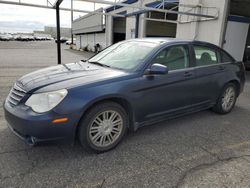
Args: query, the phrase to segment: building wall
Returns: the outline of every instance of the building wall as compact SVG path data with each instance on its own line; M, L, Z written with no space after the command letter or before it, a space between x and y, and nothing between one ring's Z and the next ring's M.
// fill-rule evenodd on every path
M126 20L126 39L130 39L135 37L135 34L136 20L134 16L130 17L127 17ZM111 16L108 16L106 23L106 42L107 46L112 44L113 42L113 21ZM145 37L146 25L146 20L142 19L146 16L143 13L140 17L139 22L139 37ZM134 12L140 10L138 9L126 7L123 7L116 10L112 11L112 13L120 13L125 11L128 13ZM144 5L154 1L156 0L144 0L143 2L141 1L136 2L132 5L136 5L135 6L142 2Z
M227 25L226 36L225 40L226 42L224 46L224 49L230 53L237 61L242 61L245 49L249 27L249 23L244 23L229 21Z
M106 17L106 24L105 28L106 26L105 35L105 44L106 46L110 46L113 42L113 17L109 15L107 16Z
M229 0L180 0L180 4L192 5L196 5L201 4L208 7L217 7L219 10L219 15L218 19L214 20L197 22L185 23L178 23L177 26L177 38L185 39L198 40L210 42L217 45L222 46L226 19L227 17L228 4ZM192 19L192 16L186 17L188 16L179 15L178 17L178 21L183 22ZM182 7L181 6L180 11L186 11L191 8ZM206 13L206 9L204 9L201 13L205 14ZM210 13L214 13L213 12L211 8Z
M93 51L93 53L95 49L94 46L98 43L100 44L101 48L102 49L106 47L105 34L106 33L92 33L94 34L89 34L77 35L76 41L76 45L77 49L83 49L87 47L87 48L89 51Z
M141 38L146 37L146 20L143 18L146 18L147 14L146 16L146 13L142 14L141 13L139 20L139 30L138 37Z
M98 14L90 13L73 21L73 32L74 34L78 34L92 32L98 32L103 31L104 27L104 24L103 19L104 15ZM95 11L102 12L103 12L103 10L102 8Z
M135 17L128 17L126 20L126 40L129 39L135 38L135 27L136 21Z
M34 31L34 32L33 36L36 37L51 37L51 35L50 34L46 34L42 32L43 33L39 32Z
M108 46L113 44L113 32L120 33L125 33L125 39L135 38L136 20L135 16L124 18L127 21L119 21L119 17L114 21L114 17L110 16L106 16L105 27L105 38L99 37L102 39L98 39L103 46L104 47ZM175 37L176 31L176 24L170 24L158 22L147 21L145 20L146 14L141 14L139 18L139 28L138 37L145 37L146 35L165 36ZM85 33L79 31L84 31L89 32L89 28L93 32L100 31L101 27L101 22L100 15L95 15L89 14L85 16L74 21L73 28L73 33L78 34ZM125 12L128 13L139 11L140 9L131 8L127 7L123 7L112 11L109 13L117 14ZM77 39L78 49L84 45L85 45L84 41L91 41L90 46L92 46L92 40L84 38L86 37L82 35L80 36L85 40L81 39L81 46L79 40L78 36ZM157 1L155 0L144 0L143 2L141 1L135 2L133 5L135 6L140 4L138 3L143 3L143 5ZM89 37L95 36L94 34L84 34ZM151 23L147 28L147 22ZM147 34L145 33L148 29Z
M139 24L139 37L152 36L164 36L175 37L183 39L199 40L213 43L217 45L222 46L225 33L226 20L227 16L228 4L229 0L180 0L180 4L187 5L199 5L201 4L206 7L214 7L218 8L219 14L218 19L214 20L197 22L183 23L178 23L176 28L175 24L147 21L144 19L145 14L140 15ZM113 16L106 16L106 27L105 35L101 35L100 43L105 47L111 45L113 42L113 32L122 32L123 24L126 24L126 39L134 38L135 34L136 20L134 16L126 18L126 23L122 22L121 23L117 22L114 24ZM110 12L118 14L125 11L128 13L138 11L134 8L123 7ZM192 16L178 15L178 21L183 22L190 19L193 19ZM190 8L181 6L179 10L184 12L190 10ZM144 0L143 3L145 5L156 0ZM199 13L206 14L207 9L201 9ZM86 40L91 42L90 46L92 45L92 41L95 41L90 38ZM212 14L214 10L210 9L208 13ZM96 36L93 34L88 34L89 37ZM193 9L196 14L199 9ZM132 5L138 5L139 1ZM101 37L105 36L104 39Z
M54 38L56 38L57 34L57 30L56 27L51 27L45 26L44 29L44 33L49 34ZM61 37L66 37L70 38L71 36L71 28L65 28L61 27L60 31L61 33Z
M76 35L76 48L78 51L81 47L81 35Z

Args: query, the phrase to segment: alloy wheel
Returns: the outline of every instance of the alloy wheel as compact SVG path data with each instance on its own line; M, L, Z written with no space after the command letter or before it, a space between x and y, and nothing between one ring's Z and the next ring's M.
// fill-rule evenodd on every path
M119 137L123 129L124 123L121 115L117 111L111 110L107 110L100 113L95 117L90 126L89 131L89 137L91 141L95 146L100 147L105 147L109 146L115 142Z
M230 111L234 104L236 96L235 88L231 86L232 87L228 87L225 91L222 98L222 106L223 110L228 111Z

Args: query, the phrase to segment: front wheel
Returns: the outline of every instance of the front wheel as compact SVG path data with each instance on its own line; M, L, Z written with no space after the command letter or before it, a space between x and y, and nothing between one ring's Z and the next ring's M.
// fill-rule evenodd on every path
M212 109L214 111L221 114L226 114L230 112L231 112L235 105L237 98L237 92L236 85L232 83L228 83L224 88L221 95L220 96L216 104Z
M128 117L126 112L123 107L116 103L112 102L106 102L97 105L90 109L81 122L78 134L79 139L81 144L85 149L93 151L97 153L104 152L113 149L122 139L127 129L128 125Z

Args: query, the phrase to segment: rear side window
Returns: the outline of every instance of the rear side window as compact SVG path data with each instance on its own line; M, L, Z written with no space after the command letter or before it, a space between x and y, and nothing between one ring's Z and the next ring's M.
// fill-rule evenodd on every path
M196 61L196 66L203 66L216 64L218 63L218 59L216 51L210 48L201 46L194 46L194 49Z
M229 63L234 61L228 54L223 51L221 53L221 63Z

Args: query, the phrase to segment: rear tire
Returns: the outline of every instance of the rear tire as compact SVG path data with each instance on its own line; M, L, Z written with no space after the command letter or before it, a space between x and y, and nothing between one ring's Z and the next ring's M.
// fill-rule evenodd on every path
M105 102L96 105L88 111L80 123L80 127L78 133L78 137L81 144L86 150L95 152L96 153L100 153L108 151L116 147L121 140L124 136L127 130L128 124L128 116L126 112L122 106L114 102Z
M213 111L220 114L226 114L231 112L235 105L237 98L237 88L235 84L233 83L229 83L227 84L226 84L218 100L217 101L216 105L212 108Z

